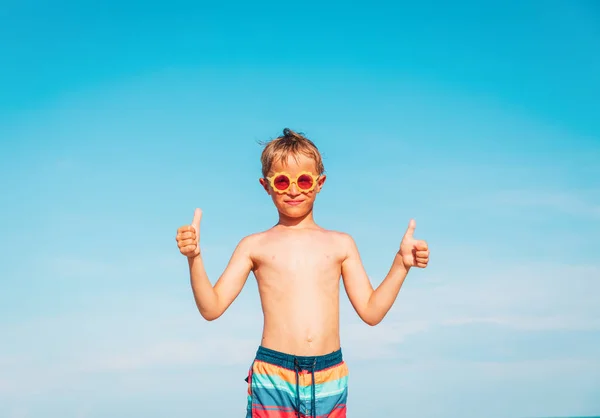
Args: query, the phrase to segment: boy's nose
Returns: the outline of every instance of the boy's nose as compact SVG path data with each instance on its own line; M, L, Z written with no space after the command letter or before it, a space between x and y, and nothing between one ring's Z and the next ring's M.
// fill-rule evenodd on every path
M295 183L292 183L290 188L288 191L289 194L295 196L300 194L300 190L299 189Z

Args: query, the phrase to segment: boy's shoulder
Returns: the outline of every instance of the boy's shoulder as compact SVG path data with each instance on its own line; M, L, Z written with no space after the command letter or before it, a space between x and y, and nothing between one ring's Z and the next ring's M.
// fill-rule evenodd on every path
M351 235L345 232L336 230L324 229L322 231L326 236L336 240L340 242L345 243L352 241L353 241L353 239Z
M267 230L254 233L243 237L238 244L237 250L253 260L259 259L267 254L271 254L277 251L282 243L280 234L281 232L272 228ZM340 258L345 259L351 254L353 254L357 251L355 242L352 236L348 233L335 230L331 230L321 228L310 231L316 235L311 237L309 241L312 248L316 250L326 248L334 251ZM290 239L289 235L288 237L283 239Z
M315 244L320 243L320 244L336 246L341 249L346 249L354 247L354 238L346 232L322 228L320 227L303 232L311 234L310 240ZM290 236L282 235L281 231L274 228L271 228L266 230L253 233L242 238L239 245L247 248L251 250L261 248L277 242L283 237L290 240Z
M259 231L245 236L240 239L238 246L245 247L254 247L263 243L272 238L271 228L270 230Z
M265 233L268 231L259 231L261 232L252 233L241 238L238 244L238 246L243 247L248 247L256 245L258 243L265 238Z
M346 232L318 227L305 232L315 235L314 239L330 240L335 242L335 244L342 245L352 245L354 241L353 237ZM272 242L280 237L281 232L275 228L271 228L266 230L250 234L242 238L239 245L251 247L259 246L265 243Z

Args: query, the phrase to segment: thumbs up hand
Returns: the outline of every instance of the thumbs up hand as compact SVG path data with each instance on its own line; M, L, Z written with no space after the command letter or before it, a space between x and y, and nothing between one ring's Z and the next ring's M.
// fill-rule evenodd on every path
M202 215L202 211L200 209L196 209L194 215L191 225L182 226L177 231L176 240L181 253L189 258L197 257L200 253L199 241L200 233L200 223Z
M426 241L422 240L418 240L414 238L414 233L416 225L415 221L411 220L400 245L399 254L406 269L413 267L426 268L429 260L429 250Z

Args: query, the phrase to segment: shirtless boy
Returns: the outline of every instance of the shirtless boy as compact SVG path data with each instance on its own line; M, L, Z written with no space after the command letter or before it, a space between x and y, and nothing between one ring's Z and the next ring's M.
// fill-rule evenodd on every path
M279 216L279 222L270 229L242 238L224 271L213 287L206 274L199 246L201 211L196 209L192 223L178 229L176 238L180 252L188 259L192 289L196 304L203 318L209 321L219 318L239 295L251 271L257 280L264 318L262 339L247 377L248 387L247 418L346 417L347 382L348 368L342 357L339 332L339 281L341 276L350 302L361 319L372 327L382 321L394 302L411 267L425 268L430 260L427 242L413 238L415 222L411 220L387 275L381 284L374 290L366 273L353 238L347 234L324 229L316 224L313 218L313 205L326 180L321 156L313 141L286 128L283 135L268 143L261 154L262 176L260 183L275 205Z

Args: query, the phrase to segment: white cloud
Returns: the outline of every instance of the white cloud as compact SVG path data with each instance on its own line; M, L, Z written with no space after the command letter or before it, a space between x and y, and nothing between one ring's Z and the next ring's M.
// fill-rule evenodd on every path
M259 343L262 321L258 296L247 291L221 319L210 323L204 322L195 310L190 294L185 299L140 291L134 299L129 295L106 299L103 310L94 305L75 313L69 312L59 316L32 319L23 323L0 324L0 332L12 345L0 347L0 398L30 399L41 394L63 395L86 388L100 396L107 396L117 390L123 393L159 393L168 381L171 392L197 391L214 381L222 370L228 370L226 379L233 379L243 387L242 377ZM527 361L474 361L467 358L449 362L443 339L430 339L419 342L421 336L437 332L442 327L458 328L475 323L516 330L547 331L599 330L600 312L596 299L600 291L600 267L534 264L504 267L493 272L486 266L497 265L484 259L479 267L466 267L461 272L447 271L420 283L420 277L410 277L387 318L376 327L370 327L360 321L347 300L342 302L342 344L345 355L360 378L362 366L373 361L396 360L401 373L439 375L467 368L474 379L483 376L502 376L507 379L516 379L527 374L555 376L559 369L567 373L578 373L590 360L582 358L571 358L566 351L564 359L535 362ZM433 342L440 345L419 352L419 345ZM73 263L84 272L88 265Z
M157 255L149 257L146 253L144 257L130 257L119 260L108 260L104 258L93 257L85 258L59 255L55 256L42 258L39 262L38 267L47 273L57 277L66 278L72 278L84 280L89 280L93 278L114 279L121 279L135 277L139 277L143 274L163 272L169 272L181 270L182 266L186 266L184 257ZM172 247L176 250L176 244Z
M455 202L454 205L467 206L471 208L475 206L479 207L484 206L488 208L519 208L529 210L549 209L562 213L579 216L596 218L600 217L600 191L596 189L588 189L573 191L556 190L554 191L545 191L524 189L522 190L503 190L480 194L476 198L468 197L461 197L460 202Z
M22 405L20 406L16 406L12 408L9 409L7 413L7 418L27 418L31 416L28 410L29 409Z
M519 266L505 267L501 270L465 268L459 278L451 271L425 284L407 283L384 321L373 329L360 322L347 303L342 304L344 318L351 318L342 329L343 345L349 346L347 351L354 359L373 359L404 356L403 351L397 347L412 336L444 327L456 327L475 324L486 324L498 329L540 331L600 331L600 306L597 302L597 296L600 292L600 268L596 266L583 266L532 264ZM439 355L443 358L442 346Z
M574 317L570 317L567 313L566 315L542 316L506 316L502 317L498 316L468 317L461 317L453 318L443 321L442 324L452 326L456 326L472 324L489 324L507 327L519 330L529 330L533 331L556 330L583 331L588 330L600 331L600 318L590 318L582 323L582 318Z
M341 332L344 355L350 358L360 360L391 358L398 357L398 352L396 346L405 341L405 339L414 334L427 331L431 326L430 322L417 320L407 321L385 321L374 327L367 326L366 324L354 320L341 326Z
M29 396L76 387L90 375L105 374L122 374L154 372L180 368L245 367L249 364L260 340L260 318L243 311L243 307L237 306L216 322L209 323L203 320L195 309L191 299L179 300L162 295L139 293L135 299L123 297L111 299L112 305L103 301L104 310L92 305L87 311L35 318L19 323L0 324L0 331L9 343L0 347L0 395Z
M255 339L247 339L224 335L215 335L211 337L193 341L178 340L172 341L156 342L149 346L145 345L141 347L128 347L124 350L112 353L89 353L76 368L84 372L107 372L184 366L202 366L207 365L214 366L247 365L253 352L257 348Z
M366 416L371 405L389 405L390 396L394 400L392 405L401 405L406 416L431 417L463 416L482 417L531 416L585 416L594 414L593 406L597 404L593 397L600 383L597 377L600 372L600 362L591 360L564 359L560 360L494 361L459 361L425 357L409 362L372 362L364 364L356 364L351 368L352 410L358 416ZM393 383L379 384L383 377L389 377Z

